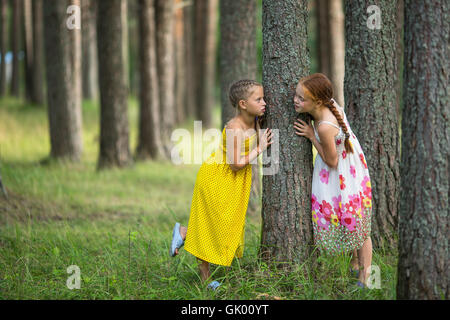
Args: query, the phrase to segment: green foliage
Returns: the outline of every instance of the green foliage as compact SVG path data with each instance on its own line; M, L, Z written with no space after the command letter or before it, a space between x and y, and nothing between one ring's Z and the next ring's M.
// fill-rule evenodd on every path
M381 268L381 289L360 291L355 285L356 281L348 272L350 256L333 257L321 256L315 264L292 265L288 270L268 266L257 258L260 239L260 217L250 215L247 219L244 257L234 261L231 267L212 266L213 278L224 283L216 292L209 291L200 281L195 257L182 250L177 258L171 258L168 254L174 222L179 221L186 225L188 221L190 204L198 166L176 166L168 162L156 161L140 162L129 168L118 170L95 171L98 152L98 104L85 102L83 106L83 116L85 152L81 163L39 162L49 154L46 109L25 105L15 99L1 99L0 104L0 169L11 198L7 202L0 197L0 299L391 299L395 298L396 270L396 254L374 251L374 263ZM71 265L78 265L81 273L81 288L70 290L65 284L70 275L66 269ZM136 144L137 101L130 100L131 145L133 151ZM216 124L220 114L216 111Z

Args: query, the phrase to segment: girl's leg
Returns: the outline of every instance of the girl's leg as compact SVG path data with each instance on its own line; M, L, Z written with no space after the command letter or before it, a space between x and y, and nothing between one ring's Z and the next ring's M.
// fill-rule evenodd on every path
M363 244L363 246L358 250L359 270L360 270L359 277L359 281L364 284L366 285L366 282L369 276L370 276L369 272L368 272L372 262L372 242L370 236Z
M210 271L209 263L200 259L198 259L200 263L199 266L200 273L201 279L203 282L207 281L210 277L211 276Z
M200 261L199 267L200 273L201 278L203 282L210 278L210 272L209 263L200 259L197 260ZM179 231L183 241L185 241L187 232L187 227L181 225ZM175 249L175 252L176 256L179 252L178 249Z
M350 264L351 264L351 268L354 270L359 270L358 253L356 249L354 251L353 249L352 258Z

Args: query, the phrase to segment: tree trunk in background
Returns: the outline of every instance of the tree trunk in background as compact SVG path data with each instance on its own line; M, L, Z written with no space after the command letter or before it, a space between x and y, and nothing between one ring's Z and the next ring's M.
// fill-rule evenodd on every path
M162 142L166 156L170 156L170 140L171 132L175 124L175 77L174 40L174 0L155 0L156 8L156 26L158 81L159 90L161 135Z
M129 44L128 37L129 39L128 30L128 0L121 0L121 8L122 30L122 50L123 50L122 54L124 62L123 61L124 69L124 83L127 90L126 95L128 100L128 96L130 89L130 79L129 56Z
M47 95L50 132L51 152L50 156L54 158L63 158L79 162L82 152L81 108L78 97L76 97L77 91L74 85L76 71L73 68L73 53L76 49L74 42L74 37L69 34L79 32L79 30L69 30L66 25L68 1L60 1L44 0L44 18L46 22L44 31L45 37L45 54L47 69L46 75L47 81Z
M398 69L397 71L398 75L396 86L397 98L397 113L401 119L402 106L403 88L402 83L403 85L403 70L404 62L403 64L404 50L404 46L403 42L404 34L404 0L397 0L397 46L396 53Z
M82 123L82 60L82 50L81 29L74 29L69 32L71 47L72 78L71 81L73 89L73 93L75 108L80 111L79 126L81 131ZM69 5L74 5L81 8L81 0L69 0Z
M222 0L220 3L220 28L221 32L220 51L220 69L221 91L222 128L231 118L235 116L237 110L231 105L228 95L230 85L234 82L241 79L249 79L256 80L257 65L256 48L256 2L252 0L240 0L230 1Z
M139 98L140 102L139 127L139 138L137 150L137 156L142 159L150 158L154 159L163 154L160 135L159 108L159 101L158 80L156 60L156 38L154 18L154 0L139 0L139 52L140 94Z
M432 299L447 300L449 296L449 263L448 251L449 227L448 223L449 177L449 147L450 143L449 120L449 101L450 91L448 86L449 60L450 9L448 1L438 0L424 2L406 0L404 15L405 22L404 35L405 44L404 89L402 127L401 190L400 197L400 227L397 299Z
M11 32L12 50L13 57L12 64L11 92L11 96L19 97L20 84L19 80L20 72L19 53L20 49L21 35L22 26L21 21L21 1L14 0L12 3L12 27L10 31Z
M31 0L22 0L21 4L22 6L23 32L24 45L25 61L25 71L24 75L25 79L25 96L28 101L31 101L31 97L33 91L32 84L33 86L32 77L34 65L34 56L33 47L34 49L33 40L33 32L32 9L32 5Z
M221 129L236 114L237 110L231 105L228 95L229 88L233 82L242 79L256 79L257 66L256 45L256 17L257 3L253 0L239 0L231 1L222 0L220 3L220 28L221 32L220 51L220 69L222 122ZM252 185L249 203L249 212L256 212L260 207L261 187L259 169L259 165L252 165Z
M96 27L97 3L92 0L81 0L82 26L83 33L82 34L82 71L83 77L82 81L83 91L83 98L87 99L98 100L98 70L97 39Z
M202 126L206 129L212 127L212 111L215 106L215 91L216 51L217 16L218 0L195 0L195 40L196 90L197 99L196 106L197 110L196 114L196 118L202 121Z
M329 0L316 0L316 10L317 32L317 36L316 41L318 56L318 62L319 72L324 74L331 79L331 57L330 42L331 44L330 35L329 4Z
M138 10L139 6L139 2L135 0L128 2L128 18L129 24L128 28L129 68L129 95L138 97L139 93L139 68L138 63L139 59L138 54L139 48L139 25L138 27L139 14Z
M123 50L123 37L122 33L127 31L122 28L122 0L102 0L98 2L97 34L102 36L98 36L99 76L100 91L101 113L100 146L99 168L115 166L122 167L131 163L131 158L129 146L129 128L128 117L127 88L125 84Z
M31 101L36 104L44 104L44 87L43 83L44 77L44 59L43 55L44 49L43 50L44 41L43 28L44 30L43 19L43 0L32 0L33 22L33 53L34 57L33 61L32 78L32 84Z
M193 11L193 1L189 2L191 3L184 7L184 12L183 16L185 33L184 34L185 58L185 72L186 74L185 79L186 83L185 108L185 114L189 117L194 117L196 109L195 88L195 75L194 66L195 62L194 53L194 42Z
M307 23L308 17L306 0L263 0L263 82L267 106L266 113L266 121L267 127L279 130L279 169L276 175L263 175L262 220L261 255L264 260L282 262L302 262L309 257L313 247L313 231L311 215L312 155L312 146L308 140L295 135L293 125L297 115L293 105L293 98L296 86L300 78L309 74L309 57L307 45ZM274 149L275 141L269 149ZM306 119L304 115L299 117Z
M186 119L185 106L186 86L185 53L186 55L184 36L185 38L184 25L184 19L183 0L175 0L175 25L174 32L175 58L176 62L175 93L175 100L176 122L178 124L182 123Z
M386 0L380 1L378 5L382 10L382 22L381 29L370 29L366 23L361 23L361 19L367 20L372 15L367 13L367 8L373 3L368 0L346 1L345 15L346 41L345 72L345 91L346 113L352 128L363 148L367 161L371 178L373 199L372 200L373 213L371 234L375 249L384 246L395 249L398 228L399 164L400 151L398 126L396 81L398 77L396 52L397 48L396 22L397 12L397 1Z
M5 95L6 91L6 62L5 56L8 51L8 27L7 23L8 1L6 0L0 0L0 53L1 57L0 66L0 96Z
M344 84L345 62L345 50L344 27L344 16L342 4L342 0L331 0L329 3L329 25L330 53L329 51L330 59L330 79L333 85L334 97L340 106L344 106Z

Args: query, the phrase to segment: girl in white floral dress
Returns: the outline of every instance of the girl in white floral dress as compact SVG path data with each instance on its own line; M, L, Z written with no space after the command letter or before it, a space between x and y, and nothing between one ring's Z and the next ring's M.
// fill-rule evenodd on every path
M332 99L333 94L332 85L328 78L322 74L313 74L300 80L296 90L294 101L296 111L300 113L309 113L314 120L314 126L298 119L294 126L297 135L308 137L318 151L314 166L312 186L312 214L315 244L322 250L334 255L353 251L352 268L359 271L359 278L358 285L364 287L367 283L372 257L372 245L370 236L372 199L370 177L363 151L356 137L352 132L343 109Z

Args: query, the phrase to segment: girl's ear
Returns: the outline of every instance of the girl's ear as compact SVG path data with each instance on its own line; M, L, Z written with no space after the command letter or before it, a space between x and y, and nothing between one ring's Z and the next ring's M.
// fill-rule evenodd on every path
M238 105L239 103L239 107L245 110L246 108L246 104L245 102L247 101L243 100L239 100Z

